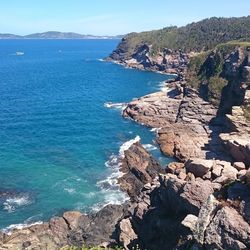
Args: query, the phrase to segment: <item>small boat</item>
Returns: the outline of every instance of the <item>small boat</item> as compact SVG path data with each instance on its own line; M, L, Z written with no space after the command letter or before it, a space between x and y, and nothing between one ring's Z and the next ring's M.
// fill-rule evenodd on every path
M14 54L18 56L24 55L24 52L18 51Z

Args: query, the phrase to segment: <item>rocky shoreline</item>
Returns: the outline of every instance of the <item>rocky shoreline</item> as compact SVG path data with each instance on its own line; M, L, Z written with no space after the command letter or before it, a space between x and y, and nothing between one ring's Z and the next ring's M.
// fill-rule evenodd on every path
M19 230L13 230L11 234L0 233L0 249L59 249L65 246L94 246L113 247L119 245L127 249L137 246L141 249L183 249L187 247L211 249L246 249L250 247L250 174L249 169L250 141L249 124L244 119L240 107L234 107L232 114L223 118L216 118L216 108L201 99L193 89L186 88L181 90L179 81L168 83L169 90L165 92L158 92L140 98L129 103L123 112L123 116L144 124L149 127L157 128L157 140L163 153L175 157L178 161L169 164L166 168L162 168L159 164L143 147L137 140L124 152L124 157L121 161L120 170L123 174L119 179L119 183L122 190L128 193L130 200L121 205L108 205L98 212L87 215L74 211L64 213L62 217L54 217L49 222ZM244 139L238 136L244 134Z
M177 160L166 166L161 166L137 140L126 149L120 163L120 170L123 174L117 179L121 189L129 195L130 200L121 205L108 205L98 212L86 215L76 211L65 212L62 217L54 217L48 222L19 230L13 230L10 234L0 233L0 249L59 249L66 246L95 246L110 247L121 246L126 249L132 249L137 246L141 249L155 250L162 249L250 249L250 125L241 106L233 106L230 114L218 116L218 108L202 98L198 90L190 87L185 80L189 56L180 52L165 50L159 57L157 62L148 59L149 46L139 47L133 62L128 58L116 58L116 54L122 55L120 50L113 53L112 60L119 59L121 63L131 67L155 70L160 70L164 73L176 73L178 77L167 82L165 90L145 96L128 103L123 112L123 116L156 130L158 144L163 153ZM249 90L246 90L244 102L249 104ZM232 70L240 70L233 61ZM243 77L250 79L250 70L248 75ZM250 66L249 60L246 67Z

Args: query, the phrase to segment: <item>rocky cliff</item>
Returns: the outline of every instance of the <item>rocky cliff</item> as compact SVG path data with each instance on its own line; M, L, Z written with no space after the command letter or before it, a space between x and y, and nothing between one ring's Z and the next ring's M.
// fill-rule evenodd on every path
M8 234L0 234L0 249L42 249L60 249L61 247L72 246L80 247L85 246L97 246L113 248L120 246L126 249L132 249L136 247L140 249L225 249L248 249L250 245L250 215L249 210L250 200L250 175L245 164L241 162L232 163L219 160L191 159L184 163L172 163L166 168L161 168L159 175L154 172L160 165L153 159L140 143L136 142L125 153L125 157L121 164L121 170L129 169L126 179L132 177L133 183L142 182L140 186L135 185L132 197L136 197L122 205L108 205L98 212L87 215L74 211L64 213L62 217L54 217L49 222L19 230L15 230Z
M238 106L243 105L246 109L248 104L246 93L250 88L250 42L230 42L228 43L219 45L214 49L205 53L200 53L192 56L187 72L187 80L189 85L199 90L199 94L206 100L209 101L219 108L218 113L220 116L231 112L233 106Z
M132 33L125 36L117 47L107 59L132 67L143 69L175 73L183 70L189 61L189 56L198 52L211 50L220 43L225 43L233 40L246 41L250 41L250 16L245 17L235 18L217 18L215 17L192 23L182 27L169 27L159 30L137 33Z

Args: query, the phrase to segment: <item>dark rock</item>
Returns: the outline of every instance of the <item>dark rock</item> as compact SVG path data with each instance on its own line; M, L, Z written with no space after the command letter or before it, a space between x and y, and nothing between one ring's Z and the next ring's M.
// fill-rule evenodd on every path
M164 171L156 160L144 149L140 143L135 143L126 151L124 153L124 158L120 167L120 171L124 173L118 180L119 183L122 190L127 192L132 200L136 198L140 191L146 183L151 183L156 176L160 173L163 173Z
M117 240L118 237L115 231L117 223L123 218L124 212L124 207L119 205L108 205L95 214L91 214L87 217L84 215L80 217L78 223L79 227L74 230L70 231L69 236L69 240L71 244L77 246L81 247L82 245L91 246L97 246L102 244L106 242L109 242L113 240Z

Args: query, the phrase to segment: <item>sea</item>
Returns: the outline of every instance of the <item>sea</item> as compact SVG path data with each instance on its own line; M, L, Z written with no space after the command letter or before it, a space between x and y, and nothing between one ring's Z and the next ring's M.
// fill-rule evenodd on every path
M119 204L128 198L119 188L116 181L119 174L119 159L128 145L134 140L138 140L165 166L171 159L163 156L156 144L154 131L130 120L123 118L121 114L125 103L135 98L160 90L163 81L172 77L167 75L130 69L102 60L112 52L120 40L0 40L0 228L5 230L48 220L53 216L59 215L68 210L78 210L84 212L96 211L107 204Z

